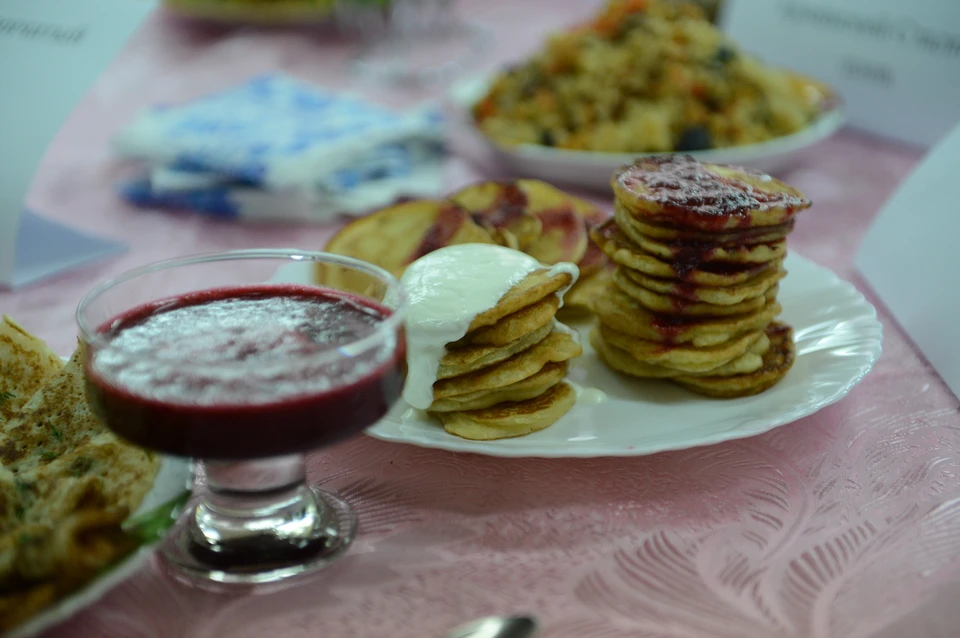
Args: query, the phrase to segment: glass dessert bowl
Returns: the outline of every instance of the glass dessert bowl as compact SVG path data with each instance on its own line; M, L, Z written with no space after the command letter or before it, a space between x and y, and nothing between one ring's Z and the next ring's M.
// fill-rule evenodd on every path
M356 516L344 500L306 483L305 453L348 439L379 420L399 398L405 375L404 296L398 281L385 270L358 260L328 254L288 250L248 250L170 260L136 269L99 285L84 297L77 310L80 338L84 343L88 401L106 426L129 441L160 453L197 459L203 466L207 486L185 509L159 549L174 574L195 582L256 584L276 582L320 570L344 553L356 531ZM296 262L311 263L323 285L296 285L267 282L280 267Z

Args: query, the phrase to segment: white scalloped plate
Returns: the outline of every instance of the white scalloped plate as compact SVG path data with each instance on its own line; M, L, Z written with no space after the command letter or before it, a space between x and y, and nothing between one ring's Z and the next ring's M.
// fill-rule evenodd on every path
M486 94L493 79L493 75L480 75L462 80L451 87L448 97L459 112L461 121L468 132L496 156L498 163L514 175L593 189L608 190L611 176L620 166L633 163L636 158L657 154L649 153L609 153L560 149L532 144L509 146L498 144L480 131L472 117L472 107ZM834 91L825 109L817 119L805 128L792 134L756 144L689 152L702 162L750 166L771 173L776 173L790 164L797 154L811 146L830 137L842 127L846 120L844 104Z
M579 404L550 428L526 436L485 442L465 440L445 432L436 420L414 414L403 401L387 417L367 430L368 435L384 440L446 450L506 457L577 457L636 456L713 444L757 435L810 415L844 397L867 374L881 353L882 329L873 306L849 283L838 278L832 271L792 253L784 262L789 274L781 283L779 299L784 309L781 319L794 326L797 351L796 363L780 383L758 396L729 400L708 399L666 382L637 380L613 372L600 361L584 337L584 353L569 375L580 386L597 388L608 394L608 401L594 405ZM585 337L590 326L574 325Z

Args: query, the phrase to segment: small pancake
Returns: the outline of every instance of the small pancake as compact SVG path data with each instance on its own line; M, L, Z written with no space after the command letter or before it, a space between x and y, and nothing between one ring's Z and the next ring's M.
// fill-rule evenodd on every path
M63 362L42 340L32 335L8 316L3 316L0 320L0 424L10 420L44 384L63 368Z
M587 249L582 259L577 263L581 278L586 278L602 271L606 268L609 263L609 259L591 238L588 242ZM592 226L587 226L587 232L589 238L589 231Z
M785 223L780 225L713 232L701 231L682 228L666 223L653 223L648 220L642 220L632 215L629 210L618 201L615 201L615 210L622 210L630 220L630 227L642 235L659 240L676 241L707 242L724 246L736 246L744 243L755 244L777 241L785 238L794 230L796 219L791 219Z
M726 305L692 302L676 296L659 293L649 290L637 284L629 277L624 274L621 268L612 275L615 285L641 305L653 312L668 315L691 316L723 317L747 314L760 310L770 301L775 299L779 289L779 285L775 284L760 296L748 299L736 304Z
M486 409L458 412L436 413L447 432L471 440L491 440L521 436L544 429L557 421L576 404L576 393L568 383L560 382L539 396L525 401L502 403Z
M669 378L685 374L677 370L639 361L624 350L608 343L601 336L598 327L591 331L589 338L591 344L601 360L611 368L628 375L643 378Z
M726 306L737 304L762 295L786 275L786 271L781 267L775 270L768 270L743 283L724 287L702 286L653 277L634 270L622 269L622 274L630 278L634 283L653 292L674 296L691 302L716 304Z
M691 317L659 315L648 310L611 282L595 300L594 311L601 322L617 331L646 340L677 344L690 344L696 347L715 345L727 341L735 335L752 330L764 329L782 310L777 300L769 300L763 308L752 313L722 317Z
M582 279L606 269L609 263L609 259L590 237L584 257L577 263ZM588 235L590 230L610 217L608 213L587 202L573 197L574 206L584 219Z
M531 179L519 179L515 183L528 197L528 210L541 219L544 235L549 235L552 229L562 230L563 243L568 247L561 260L575 262L580 270L580 277L584 278L603 269L608 260L589 237L588 230L610 216L594 204L565 192L543 181ZM564 218L565 214L558 215L553 211L562 211L570 209L583 224L576 226L568 223L567 229L557 223ZM548 258L532 245L526 252L546 263L555 263L560 260L556 257ZM585 250L577 259L572 258L578 254L580 238L586 238Z
M729 264L709 262L688 269L683 265L666 262L648 253L632 242L627 237L618 227L615 220L608 220L591 231L591 236L604 253L617 264L652 276L683 281L699 285L714 286L730 286L745 282L760 273L773 267L772 263L756 264Z
M433 412L444 412L482 409L501 403L527 400L538 396L564 379L569 365L565 362L559 363L548 363L538 372L532 376L506 387L489 390L485 390L434 401L427 411Z
M554 294L574 284L574 277L567 273L557 273L551 275L548 269L541 269L531 273L512 288L500 299L494 307L476 316L468 328L468 333L483 327L493 325L503 318L540 301L549 295Z
M746 353L764 333L760 330L747 332L721 344L699 348L686 345L671 345L643 340L613 330L599 322L596 328L604 341L625 351L638 361L675 369L690 373L704 373L715 369Z
M459 395L480 391L506 387L528 378L540 371L546 364L566 361L581 355L583 349L573 336L562 331L554 330L544 339L532 347L496 365L460 376L437 381L433 387L435 401Z
M595 329L590 333L590 342L602 360L613 369L632 376L643 378L674 378L688 375L688 373L664 366L638 361L626 351L604 341L599 331ZM770 346L770 340L764 335L759 339L742 355L723 365L708 372L712 376L729 376L754 372L762 367L762 356Z
M516 183L487 181L468 186L450 196L451 200L469 211L474 221L489 232L503 245L516 249L524 249L541 235L542 229L540 221L529 209L529 197Z
M696 265L705 262L744 263L765 263L770 261L783 259L787 251L786 238L764 243L752 243L746 239L742 243L726 246L710 241L661 240L643 234L636 226L636 221L618 206L614 216L619 229L634 243L645 252L658 258L672 263L679 261Z
M719 377L726 376L731 376L749 373L761 369L763 362L763 356L771 346L770 338L764 332L744 354L719 367L709 371L706 375Z
M349 223L331 238L324 248L326 252L357 258L379 266L399 277L406 266L425 254L449 245L472 243L494 243L488 232L474 222L467 210L452 202L436 200L415 200L386 208ZM314 281L319 284L356 292L365 293L373 278L354 270L318 261L314 266Z
M528 334L550 324L555 316L560 305L560 299L555 295L549 295L542 300L524 308L503 318L494 324L469 333L461 339L454 343L447 346L448 350L455 350L459 348L473 346L503 346L508 345Z
M656 223L665 222L678 227L710 232L716 232L782 224L812 204L798 190L760 171L742 167L701 163L690 155L671 154L639 158L633 165L621 167L611 180L616 199L636 217Z
M488 232L495 242L503 246L516 250L520 250L520 241L510 230L503 228L498 229L491 226L484 225L483 228Z
M612 269L601 271L578 280L576 284L564 295L564 305L558 312L559 316L569 319L583 318L591 314L594 310L594 305L597 299L604 294L610 282L612 275Z
M768 389L783 379L794 363L796 356L796 352L792 327L780 322L775 322L765 331L770 341L770 347L763 356L763 364L761 368L753 372L741 375L729 376L687 376L677 377L672 380L694 392L715 398L735 398L756 395Z
M525 335L510 344L503 346L472 346L450 351L441 359L437 374L438 379L451 378L472 372L495 364L505 360L533 346L543 340L554 329L551 323Z
M534 213L541 222L542 230L541 236L526 246L525 252L544 264L553 264L561 262L579 263L586 253L589 243L588 229L586 223L575 211L570 203L566 202L556 207L542 210Z

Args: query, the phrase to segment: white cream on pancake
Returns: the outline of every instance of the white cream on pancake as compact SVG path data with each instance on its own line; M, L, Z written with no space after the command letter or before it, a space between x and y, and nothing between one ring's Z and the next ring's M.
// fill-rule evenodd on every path
M578 344L581 343L580 334L579 332L554 318L553 321L553 331L555 331L567 334L573 338ZM562 297L560 301L562 307Z
M548 267L550 274L569 273L575 283L579 271L573 263L562 263L546 267L530 256L515 250L493 244L459 244L433 251L409 265L401 278L401 283L407 294L409 306L406 327L408 373L402 396L412 407L425 410L433 403L433 389L440 361L446 352L446 345L464 337L470 325L478 315L494 307L503 296L532 272ZM568 286L556 293L561 303Z

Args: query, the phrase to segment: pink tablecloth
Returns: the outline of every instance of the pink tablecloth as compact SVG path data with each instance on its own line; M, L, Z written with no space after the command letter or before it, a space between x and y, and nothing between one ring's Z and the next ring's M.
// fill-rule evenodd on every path
M180 587L149 568L49 635L58 637L233 636L237 637L390 636L396 638L431 636L472 617L521 611L539 616L549 638L856 636L954 635L960 612L952 603L960 593L960 423L955 400L881 308L886 338L884 355L876 368L847 399L811 417L750 440L636 459L584 460L505 460L419 449L361 438L313 457L312 473L343 493L359 510L363 533L348 557L318 581L274 595L225 597ZM131 243L126 257L66 275L32 289L0 295L0 307L68 354L74 345L72 311L81 294L98 280L138 264L186 253L255 246L321 247L332 228L251 228L186 216L130 210L117 202L109 187L113 169L105 140L141 105L193 96L241 80L252 72L280 68L333 85L345 84L345 45L325 35L185 30L156 18L148 24L68 122L38 174L30 203L47 214ZM791 239L793 249L859 283L850 265L857 244L879 206L916 162L918 154L848 132L810 151L785 178L816 200ZM472 15L497 25L498 46L488 64L535 46L543 32L590 10L578 1L471 4ZM450 162L450 187L483 175L459 158Z

